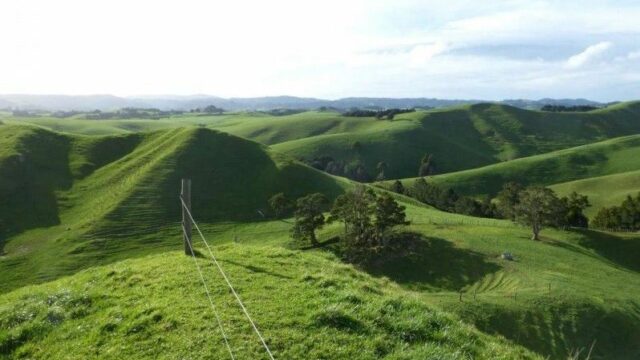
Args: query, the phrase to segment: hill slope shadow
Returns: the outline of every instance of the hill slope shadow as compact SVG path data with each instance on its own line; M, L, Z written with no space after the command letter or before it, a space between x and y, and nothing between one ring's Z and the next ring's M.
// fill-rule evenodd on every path
M410 233L403 233L394 241L402 243L398 245L403 253L396 253L390 258L365 266L365 270L376 276L385 276L398 283L409 288L421 290L447 290L456 291L479 280L487 274L499 271L501 267L494 263L486 261L485 256L476 252L455 247L450 241L434 237L424 237L418 234Z
M632 271L640 272L640 238L635 237L630 239L625 239L618 236L591 230L575 230L582 235L583 235L579 241L580 245L586 248L594 250L597 254L617 265Z

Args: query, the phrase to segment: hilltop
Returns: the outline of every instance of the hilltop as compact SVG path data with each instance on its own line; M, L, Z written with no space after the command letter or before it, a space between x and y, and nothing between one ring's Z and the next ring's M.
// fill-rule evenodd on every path
M347 110L351 108L401 108L424 107L443 107L486 102L482 100L466 99L453 100L430 98L393 98L353 97L331 100L290 96L271 96L247 98L225 98L207 95L190 95L186 96L170 95L154 95L130 97L119 97L111 95L88 95L82 96L50 95L7 94L0 96L0 108L48 110L60 110L64 111L79 110L92 111L97 109L104 111L128 107L157 108L161 110L185 110L212 105L233 111L244 110L299 109L315 109L323 107ZM502 100L503 103L524 108L538 109L547 104L570 106L577 105L603 106L603 103L582 99L550 99L530 100L520 99L518 100Z

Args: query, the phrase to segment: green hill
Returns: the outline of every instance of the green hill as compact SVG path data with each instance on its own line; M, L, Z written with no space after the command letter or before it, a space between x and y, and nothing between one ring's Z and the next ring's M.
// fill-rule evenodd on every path
M461 193L474 196L481 195L495 195L505 182L514 181L527 185L531 184L544 186L576 180L631 171L640 169L640 135L632 135L529 157L512 160L474 169L434 176L430 178L434 183L452 188ZM406 179L405 185L410 184L413 179Z
M176 224L180 221L179 186L181 177L190 176L195 194L192 203L194 212L205 222L261 221L260 210L265 208L269 197L278 192L284 192L293 198L316 190L331 196L341 193L346 183L272 152L260 144L207 129L185 128L120 136L96 137L62 135L38 128L23 126L0 126L0 213L3 241L3 260L0 264L0 273L6 274L0 288L6 290L31 281L43 281L100 262L166 249L172 245L166 239L177 234Z
M636 294L640 293L640 236L544 229L541 242L529 241L529 229L502 220L482 219L440 212L399 195L412 224L399 230L413 234L401 252L367 267L355 268L322 250L289 251L291 220L268 221L258 214L271 194L282 191L293 197L318 190L333 198L351 186L350 182L321 173L258 143L206 128L186 127L113 136L83 136L56 133L32 126L0 125L0 217L3 221L3 251L0 260L0 339L5 357L39 358L47 351L51 358L76 357L184 357L187 350L202 358L221 357L225 352L205 303L189 258L175 252L182 247L178 193L179 179L188 175L193 181L193 213L216 250L279 358L377 358L521 358L528 355L519 345L544 357L564 359L575 350L589 347L596 340L593 359L637 359L640 355L640 306ZM241 352L251 359L258 355L259 345L244 328L240 313L232 312L233 302L224 288L216 287L213 295L225 305L226 322L234 325ZM331 224L320 231L319 240L327 243L342 231L341 224ZM516 261L501 260L504 251L512 252ZM186 304L185 293L192 293L198 300Z
M517 158L540 154L640 132L640 102L630 102L614 105L600 110L583 113L560 113L532 111L496 104L482 104L401 114L390 120L368 118L346 117L334 112L307 112L284 116L274 116L258 113L241 113L218 116L199 116L187 115L155 120L95 120L39 118L27 119L7 119L7 123L28 122L60 131L94 134L132 132L159 128L197 125L216 129L273 146L275 150L306 161L322 156L329 156L345 162L361 161L373 176L378 162L385 161L388 165L387 178L404 178L416 176L420 160L425 153L434 154L437 173L444 173L475 168ZM357 141L361 146L353 147Z
M588 196L592 206L584 212L589 216L594 216L601 207L618 205L629 195L635 196L640 191L640 170L598 177L595 177L562 183L549 186L559 194L565 195L575 191Z
M386 176L390 178L411 177L417 175L420 160L425 153L434 154L437 173L443 173L474 168L499 162L589 143L614 137L637 133L640 129L640 103L626 103L590 113L550 113L524 110L502 105L482 104L450 109L435 110L400 115L394 121L366 119L360 121L379 124L368 128L331 134L323 132L315 136L300 134L295 139L275 145L275 149L299 158L310 159L320 156L330 156L339 160L351 161L360 160L366 165L371 174L375 174L375 166L380 161L385 161L389 167ZM354 150L353 144L357 141L362 145L360 149Z
M349 266L339 264L335 258L318 253L295 252L278 248L256 248L237 246L216 248L222 264L229 273L276 359L324 358L329 359L415 359L422 358L457 359L536 359L540 357L499 337L486 335L428 304L417 296L384 279L374 279ZM192 260L178 251L120 262L104 267L97 267L51 283L23 288L0 296L0 352L15 358L66 359L70 358L133 359L223 359L229 356ZM199 258L236 359L267 359L266 354L238 306L209 261Z

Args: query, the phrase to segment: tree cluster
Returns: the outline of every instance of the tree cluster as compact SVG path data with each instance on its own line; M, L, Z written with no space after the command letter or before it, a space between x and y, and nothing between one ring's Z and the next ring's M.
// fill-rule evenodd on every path
M153 108L134 108L128 107L113 111L104 112L99 110L95 110L87 113L84 118L92 120L124 119L129 119L133 118L140 119L157 119L174 115L180 115L184 113L183 111L175 110L164 111Z
M542 111L551 112L587 112L599 109L599 107L594 106L580 105L570 106L558 105L554 105L546 104L541 109Z
M313 159L310 163L311 166L315 168L333 175L346 177L359 182L369 182L373 179L362 162L358 160L350 162L346 162L341 160L336 160L329 156L321 156ZM385 168L386 170L386 163Z
M378 119L382 119L393 120L395 115L404 113L415 112L415 108L407 109L391 108L393 109L377 110L356 109L352 109L342 114L348 117L374 117Z
M301 241L309 241L313 246L318 245L316 231L322 228L326 223L342 222L344 231L341 240L346 255L352 260L364 260L370 255L381 251L387 247L395 226L410 224L406 219L405 207L398 204L392 196L387 193L377 194L370 188L360 185L353 190L345 193L337 197L330 209L329 217L325 217L324 213L328 208L328 200L323 194L315 193L299 198L295 203L294 217L295 221L291 233L293 239ZM281 194L277 194L272 199L271 204L284 204Z
M619 206L605 207L601 208L594 218L593 221L593 226L599 228L610 230L636 231L640 230L640 192L636 197L628 196Z
M420 177L407 189L398 179L391 185L390 190L394 192L407 195L419 201L444 211L482 217L496 217L497 212L495 206L488 199L482 202L469 197L463 196L457 193L452 189L444 188L428 182L424 178Z
M519 184L511 182L505 184L495 199L497 204L497 211L505 218L531 226L533 240L539 240L539 233L544 226L559 227L588 227L588 220L583 211L590 206L587 196L574 192L566 197L559 198L553 190L539 186L531 186L526 188Z

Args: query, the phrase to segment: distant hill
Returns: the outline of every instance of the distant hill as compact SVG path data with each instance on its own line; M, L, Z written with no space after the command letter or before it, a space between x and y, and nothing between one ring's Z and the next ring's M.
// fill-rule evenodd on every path
M391 121L368 118L351 119L337 116L322 120L309 116L308 121L293 121L294 117L278 119L271 122L256 122L221 128L230 132L272 145L274 149L307 161L324 156L347 162L361 161L371 175L375 176L378 162L383 161L389 166L385 174L388 179L417 176L420 161L424 154L434 154L435 174L440 174L479 167L528 156L540 154L640 132L640 103L626 103L587 113L552 113L525 110L509 106L496 104L481 104L403 114ZM304 114L297 114L301 120Z
M402 98L351 97L334 100L288 96L280 96L241 98L224 98L206 95L178 96L174 95L127 97L120 97L109 95L94 95L80 96L58 95L35 95L9 94L0 96L0 108L8 108L24 110L39 110L62 111L76 110L81 111L104 110L112 110L126 107L155 108L162 110L185 110L212 105L228 110L258 110L287 109L315 109L323 107L345 110L353 108L369 108L374 109L397 108L437 108L485 102L487 100L473 99ZM562 105L569 106L580 105L601 106L605 104L583 99L543 99L539 100L506 100L496 102L528 109L538 109L545 105Z

